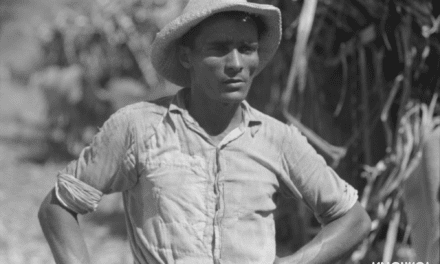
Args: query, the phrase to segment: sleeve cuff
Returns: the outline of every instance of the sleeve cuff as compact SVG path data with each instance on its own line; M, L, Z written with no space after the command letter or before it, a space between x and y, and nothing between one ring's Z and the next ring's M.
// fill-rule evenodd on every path
M56 196L60 203L75 212L79 214L84 214L95 211L103 195L102 192L83 182L68 174L59 174L58 177L55 188L56 192Z
M316 217L321 224L326 224L338 218L343 215L351 209L357 201L358 199L358 191L349 184L345 182L344 183L345 187L343 193L342 200L328 211L323 214L319 215L320 216L316 215Z

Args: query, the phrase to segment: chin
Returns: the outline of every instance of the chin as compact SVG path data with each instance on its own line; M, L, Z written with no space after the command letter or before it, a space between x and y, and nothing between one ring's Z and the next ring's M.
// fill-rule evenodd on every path
M240 93L230 93L222 95L222 96L220 100L221 101L224 103L240 103L244 100L246 99L246 94Z

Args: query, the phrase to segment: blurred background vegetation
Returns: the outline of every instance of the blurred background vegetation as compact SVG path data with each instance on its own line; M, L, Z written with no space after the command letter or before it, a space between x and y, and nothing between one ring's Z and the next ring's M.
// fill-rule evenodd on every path
M374 261L420 261L439 262L439 214L440 106L437 99L440 89L439 69L440 59L440 3L435 0L253 0L262 3L272 4L281 8L283 19L283 39L275 58L255 81L248 100L256 108L287 123L297 126L334 169L347 181L357 188L362 205L367 209L373 221L372 231L367 239L340 263L370 263ZM28 161L39 164L59 164L75 157L83 147L89 143L99 127L115 111L125 105L142 100L150 100L173 93L179 89L156 74L149 59L150 46L160 28L177 16L185 6L187 0L117 0L73 1L30 0L25 3L9 0L3 0L0 5L0 90L18 86L25 93L40 97L41 106L27 111L35 114L38 108L44 121L38 123L41 137L37 148L27 154ZM294 200L282 200L277 217L278 252L281 256L296 249L313 237L320 228L311 213ZM11 94L3 92L1 102L12 101ZM108 203L120 208L119 201L115 199ZM25 118L28 124L38 118ZM97 223L105 222L106 217L101 217ZM123 220L115 223L122 227Z

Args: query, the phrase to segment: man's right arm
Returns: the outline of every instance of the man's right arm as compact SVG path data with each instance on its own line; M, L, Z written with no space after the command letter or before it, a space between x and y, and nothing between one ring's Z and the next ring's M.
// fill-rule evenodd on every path
M55 260L57 264L84 263L90 263L90 259L85 242L84 238L81 232L76 213L68 209L61 204L57 198L55 193L55 189L52 189L41 204L38 214L40 224L46 239L50 247Z

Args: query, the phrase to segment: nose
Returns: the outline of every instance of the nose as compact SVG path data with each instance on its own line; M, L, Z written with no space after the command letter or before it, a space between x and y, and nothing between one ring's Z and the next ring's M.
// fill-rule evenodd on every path
M233 49L227 56L226 66L226 70L227 74L235 74L239 72L243 69L243 60L242 55L237 49Z

